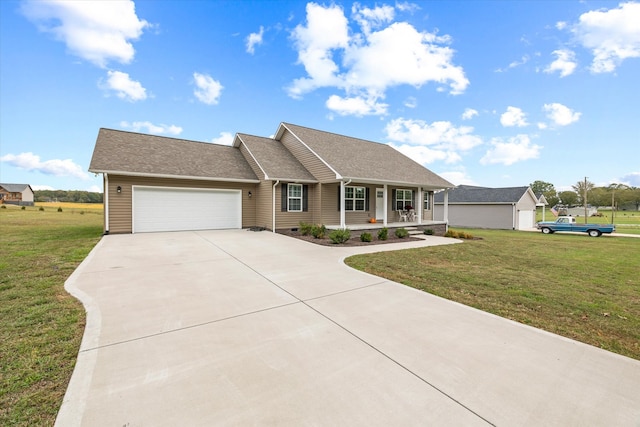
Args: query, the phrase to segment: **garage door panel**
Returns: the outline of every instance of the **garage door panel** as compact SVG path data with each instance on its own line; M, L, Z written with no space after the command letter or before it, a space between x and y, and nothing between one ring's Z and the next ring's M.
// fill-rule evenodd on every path
M138 187L134 187L133 198L133 232L169 231L242 228L241 211L242 211L240 190L226 190Z
M518 227L519 230L531 229L535 226L534 223L535 215L533 211L524 211L524 210L518 212L519 216Z

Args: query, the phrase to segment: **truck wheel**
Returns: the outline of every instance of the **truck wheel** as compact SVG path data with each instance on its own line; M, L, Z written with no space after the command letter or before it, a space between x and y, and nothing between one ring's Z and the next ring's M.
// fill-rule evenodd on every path
M594 237L599 237L602 233L598 230L589 230L588 232L589 236Z
M544 227L545 228L541 228L543 229L541 230L543 234L552 234L552 230L550 228Z

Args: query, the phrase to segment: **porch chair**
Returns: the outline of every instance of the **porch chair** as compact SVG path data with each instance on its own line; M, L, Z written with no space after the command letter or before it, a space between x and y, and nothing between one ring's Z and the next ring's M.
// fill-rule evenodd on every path
M406 211L398 210L399 221L403 222L401 221L407 222L408 220L408 215Z

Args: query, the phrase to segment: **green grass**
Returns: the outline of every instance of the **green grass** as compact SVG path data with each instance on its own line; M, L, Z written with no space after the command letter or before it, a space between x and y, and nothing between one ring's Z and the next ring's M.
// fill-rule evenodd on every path
M0 320L0 426L53 425L74 367L85 324L85 316L83 306L64 290L64 282L100 239L102 231L102 210L94 210L81 213L74 210L59 212L55 208L39 211L37 207L26 207L24 211L14 205L0 209Z
M623 237L595 238L579 235L545 235L541 233L491 230L465 230L482 239L467 241L461 244L352 256L345 261L353 267L442 297L614 352L640 360L640 276L637 269L640 264L640 239Z

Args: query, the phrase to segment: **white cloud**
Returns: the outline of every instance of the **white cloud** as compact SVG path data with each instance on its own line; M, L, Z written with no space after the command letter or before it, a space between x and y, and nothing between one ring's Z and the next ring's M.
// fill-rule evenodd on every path
M264 27L260 25L260 29L258 33L250 33L246 40L246 51L251 54L254 54L256 45L261 45L263 41Z
M393 7L387 5L377 6L372 9L367 7L363 7L357 2L352 5L352 12L354 20L359 24L365 34L369 34L372 29L379 28L389 22L393 21L395 13L395 11Z
M223 87L219 81L214 80L211 76L195 72L193 76L196 87L194 94L198 100L209 105L213 105L218 103Z
M575 60L575 54L573 51L566 49L560 49L552 52L552 54L556 56L556 59L544 69L544 72L550 74L557 71L560 73L560 77L565 77L572 74L575 70L577 66L577 62Z
M183 132L183 128L178 126L162 124L156 125L148 121L138 121L130 123L126 121L123 121L119 124L124 128L129 129L135 132L140 132L146 130L146 133L161 135L163 134L174 135L178 135Z
M594 10L581 15L578 23L573 26L571 30L579 42L586 48L591 50L594 57L590 70L595 73L613 72L625 59L640 57L640 3L636 2L620 3L617 8L606 10Z
M523 127L528 126L526 119L526 114L519 108L511 106L508 106L506 112L501 115L500 120L501 124L505 127L514 127L512 126Z
M399 118L391 121L385 127L388 140L394 141L390 145L417 161L424 164L439 160L449 163L458 162L462 160L460 153L468 151L483 143L481 138L473 133L473 127L466 126L456 127L451 122L437 121L430 124L423 121Z
M492 146L480 160L480 163L484 165L491 164L498 164L511 165L521 161L538 158L542 147L531 143L529 136L525 135L518 135L505 142L500 138L493 138L489 144Z
M45 161L41 161L40 157L30 152L27 152L16 155L10 154L0 157L0 162L5 162L13 166L29 171L39 172L47 175L60 176L71 176L85 180L89 180L89 175L83 171L82 167L75 163L70 159L61 160L55 159Z
M476 186L478 185L472 178L468 176L465 169L461 167L461 170L443 172L437 173L442 177L455 185L472 185Z
M34 191L38 191L47 190L52 191L56 189L48 185L31 185L31 186Z
M99 84L103 89L115 91L118 98L120 98L132 102L144 100L147 98L146 90L139 82L132 80L128 74L120 71L107 71L107 80L105 84Z
M430 82L449 86L450 94L459 94L464 92L469 83L461 67L452 64L454 51L447 45L451 42L449 36L439 36L435 33L421 32L407 22L395 22L388 25L394 18L394 9L388 5L371 9L355 4L353 8L354 19L363 31L349 33L349 23L341 6L333 5L325 7L314 3L307 3L307 23L298 25L291 34L298 54L298 62L304 66L307 76L295 79L287 89L289 96L296 98L322 87L331 87L344 91L346 96L335 97L326 105L340 108L336 112L342 114L348 111L339 100L366 99L369 105L380 105L377 100L384 99L386 90L391 87L405 84L419 87ZM372 114L386 114L386 109L369 109L378 112ZM362 115L362 108L354 108L354 113ZM339 64L336 58L341 59Z
M470 108L466 108L463 113L462 115L462 119L465 120L469 120L473 118L474 116L478 116L478 114L479 114L477 110Z
M556 125L561 126L565 126L578 121L582 113L573 111L569 108L561 104L557 103L552 103L550 104L544 104L543 109L547 114L547 118L548 118Z
M411 96L404 101L404 106L408 108L416 108L418 104L418 102L416 98Z
M567 22L563 21L558 21L555 26L558 30L562 30L566 28L567 26Z
M337 95L331 95L326 102L326 105L328 109L343 116L352 115L359 117L369 115L383 115L387 113L388 104L386 104L377 102L377 97L364 98L359 96L343 98Z
M68 49L72 54L87 60L100 67L104 68L109 61L114 60L121 63L129 63L134 59L135 51L131 43L141 36L144 29L151 26L147 21L139 19L135 11L134 1L48 1L28 0L21 5L22 13L31 21L38 26L39 30L53 34L55 38L65 43Z
M640 171L638 172L632 172L620 178L620 182L630 186L636 187L640 187Z
M220 136L211 140L212 143L231 146L232 145L234 140L234 136L229 132L220 132Z
M89 187L87 191L92 192L101 193L103 192L103 188L97 185L93 185Z

